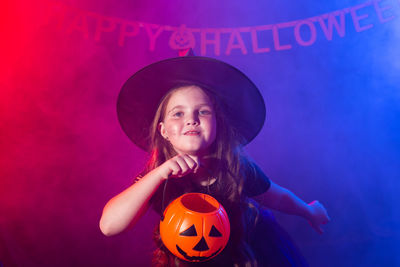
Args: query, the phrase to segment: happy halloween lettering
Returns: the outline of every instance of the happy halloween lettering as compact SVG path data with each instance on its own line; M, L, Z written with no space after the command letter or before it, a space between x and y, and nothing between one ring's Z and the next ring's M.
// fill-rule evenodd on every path
M378 20L381 23L386 23L396 18L393 6L389 0L373 0L351 7L312 17L299 20L275 24L234 28L190 28L183 25L177 27L125 20L115 17L111 17L70 7L59 3L53 5L53 9L60 13L57 24L60 30L68 34L80 34L83 38L101 41L107 33L117 35L116 42L120 47L124 46L134 38L147 38L149 51L153 51L163 44L159 42L160 36L169 34L169 48L176 50L181 50L189 48L199 48L201 56L210 54L219 55L223 53L228 55L233 52L242 54L253 53L268 53L272 51L290 50L295 46L310 46L317 42L318 38L322 35L326 40L331 41L335 38L344 38L349 28L349 22L353 27L355 32L362 32L375 27L374 21ZM396 1L397 9L400 5L400 1Z

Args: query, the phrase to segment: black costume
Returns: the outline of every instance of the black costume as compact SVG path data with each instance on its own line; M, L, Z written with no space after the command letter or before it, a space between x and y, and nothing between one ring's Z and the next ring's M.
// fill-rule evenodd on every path
M169 179L165 196L163 196L163 190L164 184L160 185L157 191L150 201L156 212L161 215L163 210L171 201L185 193L194 192L209 194L218 200L225 208L229 216L231 223L231 236L227 246L220 254L208 261L200 263L189 263L190 266L234 266L234 263L239 261L234 257L238 254L232 244L232 239L245 238L252 251L257 262L258 266L309 266L287 233L276 221L271 211L266 209L250 198L261 194L265 192L269 189L271 183L269 179L256 164L250 163L251 167L247 169L243 188L243 192L246 198L239 204L243 207L235 207L234 205L229 205L219 191L217 183L206 186L193 183L190 175L177 179ZM159 234L158 225L155 232L157 244L168 253L170 253L158 238ZM236 235L236 231L241 233L240 224L236 223L244 218L244 223L247 227L246 232ZM243 214L234 213L241 208ZM164 199L164 208L163 205L163 197ZM241 218L237 217L241 214Z

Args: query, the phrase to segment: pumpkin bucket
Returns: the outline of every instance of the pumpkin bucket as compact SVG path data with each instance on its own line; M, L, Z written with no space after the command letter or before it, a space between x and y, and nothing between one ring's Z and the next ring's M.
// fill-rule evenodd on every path
M230 225L228 216L222 205L215 199L209 195L200 193L189 193L181 196L170 203L164 212L164 218L160 223L160 232L161 238L165 246L169 249L171 253L184 260L194 262L206 261L218 255L225 247L229 239L230 231Z

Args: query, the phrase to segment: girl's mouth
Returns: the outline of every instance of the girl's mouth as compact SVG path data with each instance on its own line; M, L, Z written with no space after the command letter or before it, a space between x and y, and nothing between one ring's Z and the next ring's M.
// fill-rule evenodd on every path
M198 131L188 131L183 134L185 135L198 135L201 133Z

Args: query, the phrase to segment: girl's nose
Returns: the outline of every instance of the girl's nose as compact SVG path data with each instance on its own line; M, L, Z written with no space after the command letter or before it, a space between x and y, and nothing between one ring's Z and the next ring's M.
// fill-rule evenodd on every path
M189 120L185 123L188 125L197 125L198 123L198 121L194 120Z
M197 125L199 123L198 116L197 117L194 113L193 115L189 116L186 122L187 125Z

